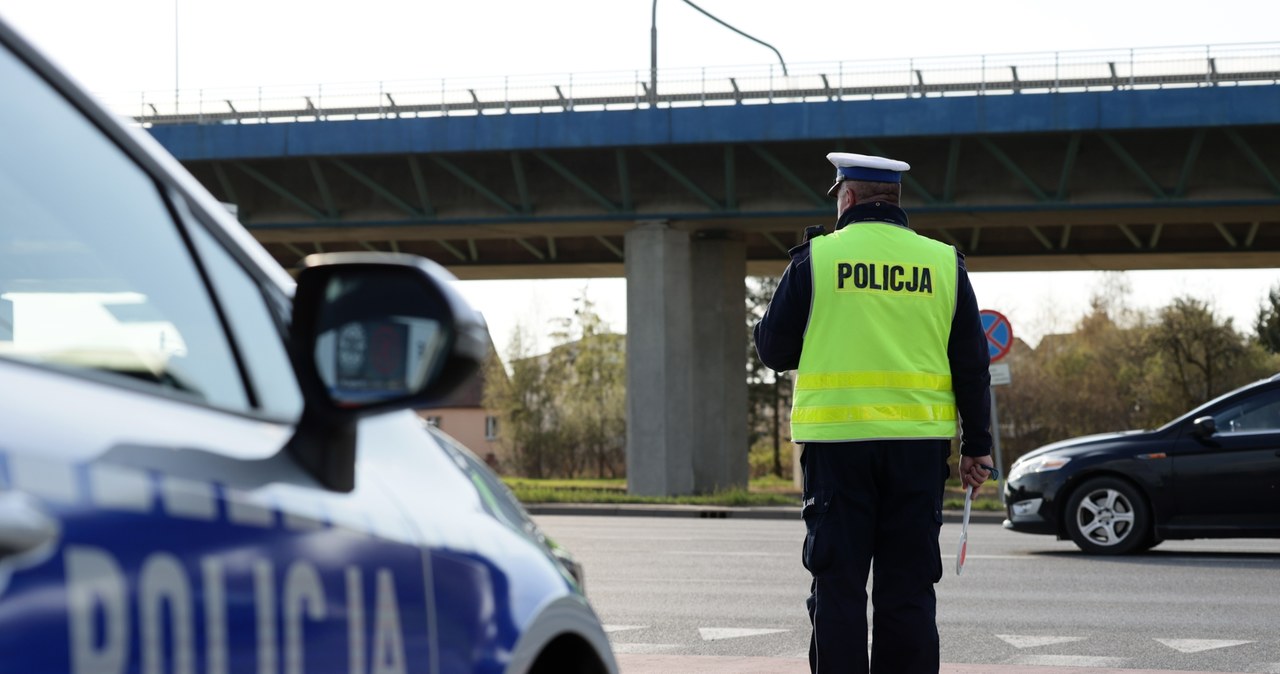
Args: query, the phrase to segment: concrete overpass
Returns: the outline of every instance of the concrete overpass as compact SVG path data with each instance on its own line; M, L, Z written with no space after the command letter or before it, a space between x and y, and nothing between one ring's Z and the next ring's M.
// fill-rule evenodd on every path
M913 163L903 198L916 230L958 246L975 270L1125 269L1280 266L1280 44L1149 52L1131 51L868 64L830 64L794 69L792 78L717 76L696 85L673 76L652 93L638 80L551 85L554 96L523 88L493 98L477 87L413 96L400 93L305 95L301 98L200 100L196 111L143 106L137 118L217 196L236 205L245 224L286 267L315 250L400 250L432 257L465 279L627 275L628 281L630 448L646 447L645 456L629 461L633 489L651 494L699 491L745 480L745 392L734 382L742 371L743 275L779 272L804 225L831 222L833 206L822 194L833 172L822 156L833 149L887 155Z

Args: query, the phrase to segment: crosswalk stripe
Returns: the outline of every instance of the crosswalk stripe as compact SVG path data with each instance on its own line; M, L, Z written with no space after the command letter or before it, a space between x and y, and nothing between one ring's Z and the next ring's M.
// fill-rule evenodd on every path
M791 630L785 629L761 629L739 628L699 628L699 634L704 641L708 641L739 638L787 632Z
M984 555L966 554L966 560L1010 560L1033 561L1038 561L1033 555L1022 554L1016 555ZM944 560L953 560L957 555L949 554L944 554L940 556Z
M1007 665L1058 667L1122 667L1130 658L1075 655L1042 654L1034 655L1028 654L1014 657L1000 664ZM1253 640L1200 639L1157 639L1153 641L1182 653L1189 654L1228 648L1258 642ZM1088 637L1072 636L996 634L992 635L1017 649L1037 648L1086 641ZM697 629L702 642L771 635L794 631L782 628L754 628L705 627ZM615 643L613 645L616 652L637 655L664 653L694 646L690 644ZM605 632L611 635L623 632L648 629L651 625L606 624L602 626ZM1280 674L1280 663L1256 663L1249 670L1265 674ZM808 653L790 656L791 658L806 658ZM868 634L868 645L872 642Z
M614 652L618 654L629 654L638 655L662 653L668 651L681 648L680 644L659 644L637 643L616 643L611 645Z
M1017 657L1007 661L1003 664L1030 666L1083 667L1106 667L1119 668L1126 662L1125 658L1090 656L1046 655L1027 655Z
M1008 635L996 634L998 638L1019 649L1074 642L1084 640L1084 637L1035 636L1021 635Z
M1182 653L1194 653L1252 643L1252 641L1238 640L1217 640L1195 639L1154 639L1158 642Z
M782 558L795 556L793 552L780 553L757 551L698 551L671 550L662 552L666 554L685 557L692 556L724 557L728 556L747 557L773 557Z

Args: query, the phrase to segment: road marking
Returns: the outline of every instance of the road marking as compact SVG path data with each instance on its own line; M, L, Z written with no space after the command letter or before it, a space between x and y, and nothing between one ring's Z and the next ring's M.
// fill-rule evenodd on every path
M1225 557L1194 556L1200 554L1196 551L1171 551L1161 550L1160 553L1169 557L1161 557L1159 561L1162 565L1175 566L1189 566L1200 567L1209 563L1224 565L1244 566L1251 565L1274 565L1275 561L1274 554L1269 551L1241 551L1241 554L1263 554L1267 556L1257 559ZM1175 557L1172 555L1185 555L1192 555L1185 557Z
M597 576L592 582L593 587L607 586L622 589L635 585L645 585L670 586L684 584L703 585L701 584L738 585L754 587L758 585L758 581L736 578L712 577L708 576L702 577L697 576L676 578L672 577L638 577L622 579L602 579ZM806 582L797 592L802 597L807 597L810 592ZM806 573L798 562L796 566L800 573Z
M1175 555L1199 555L1197 551L1161 551L1160 564L1184 566L1201 566L1206 563L1224 564L1244 566L1253 565L1275 565L1274 555L1267 551L1263 551L1268 557L1258 559L1223 557L1203 557L1199 556L1181 557ZM1043 561L1044 557L1038 554L1030 553L1017 555L983 555L967 554L966 559L1011 560L1031 561L1038 562ZM954 560L955 555L941 555L942 560Z
M632 630L643 629L647 628L649 626L621 625L603 625L602 627L606 633L612 633Z
M652 654L661 653L680 648L680 644L658 644L636 643L611 643L612 647L615 653L620 654Z
M1119 668L1126 662L1125 658L1087 656L1043 655L1020 656L1009 660L1003 664L1030 666L1086 667L1108 667Z
M795 557L795 552L778 553L766 552L732 552L724 551L716 552L700 550L701 551L679 551L669 550L661 552L669 555L690 556L703 556L724 557L728 556L751 557Z
M699 544L718 543L752 543L767 544L778 543L777 539L767 538L718 538L709 540L705 537L691 536L679 536L647 535L641 533L634 535L600 535L590 534L593 540L611 540L648 543L657 541L668 542L686 542ZM803 545L803 534L793 543L798 546ZM599 517L606 521L613 519L608 517ZM724 520L716 520L723 527Z
M688 674L692 673L705 674L807 674L809 670L807 659L793 659L757 656L729 656L656 654L652 655L622 655L617 660L622 672L626 674L669 674L673 673Z
M997 634L995 636L1018 649L1029 648L1080 641L1084 640L1084 637L1031 636L1023 635L1007 635Z
M1194 653L1252 643L1252 641L1238 640L1214 640L1192 639L1154 639L1158 642L1182 653Z
M700 628L699 633L702 639L706 641L740 638L745 637L788 632L790 629L762 629L740 628Z
M978 559L997 560L1031 560L1038 561L1040 560L1028 554L1018 555L982 555L966 554L966 560ZM941 555L942 559L947 560L953 560L957 555Z

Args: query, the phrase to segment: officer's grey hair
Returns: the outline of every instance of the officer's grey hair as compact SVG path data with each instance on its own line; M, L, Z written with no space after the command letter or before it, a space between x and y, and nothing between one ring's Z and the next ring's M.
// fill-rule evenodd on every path
M901 183L876 182L848 180L842 183L841 189L852 191L857 203L880 201L898 204L901 196Z

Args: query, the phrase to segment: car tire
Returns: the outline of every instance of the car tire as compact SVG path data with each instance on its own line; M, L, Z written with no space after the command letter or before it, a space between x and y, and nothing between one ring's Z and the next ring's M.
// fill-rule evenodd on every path
M1154 537L1150 537L1145 541L1134 552L1145 552L1149 551L1162 543L1163 539Z
M1104 555L1119 555L1147 549L1153 539L1150 512L1144 497L1132 484L1117 478L1103 477L1089 480L1075 490L1068 502L1064 520L1068 534L1078 547L1086 553Z

